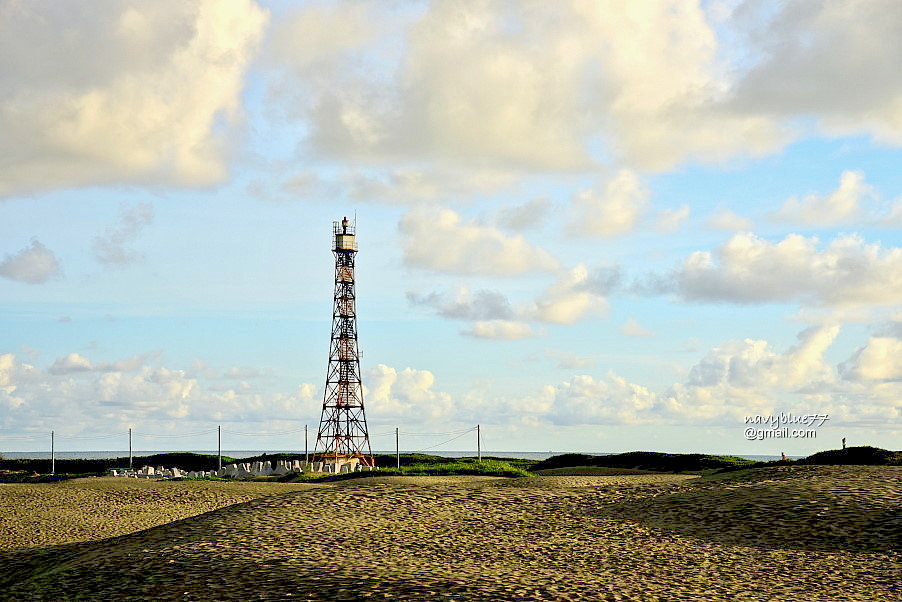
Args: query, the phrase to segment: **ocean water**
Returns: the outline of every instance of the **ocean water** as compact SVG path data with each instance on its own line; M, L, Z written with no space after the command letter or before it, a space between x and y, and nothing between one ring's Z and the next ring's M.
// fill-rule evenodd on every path
M611 452L572 452L504 451L497 451L485 450L481 453L485 457L494 457L542 460L566 453L590 453L594 455L611 455ZM105 451L55 452L55 459L106 459L128 456L128 451ZM223 455L239 459L258 456L264 453L270 454L281 453L303 453L296 450L223 450ZM32 452L2 452L2 457L9 459L51 459L51 452L41 451ZM476 452L472 450L466 451L435 451L434 455L452 458L469 457L476 457ZM766 455L726 454L724 455L734 455L756 461L767 461L778 460L781 456ZM146 450L134 450L133 456L145 456L162 453L178 453L174 451ZM217 450L186 450L194 453L216 455ZM396 450L372 450L376 454L394 454ZM804 456L789 456L790 459L796 459ZM400 453L412 453L402 449Z

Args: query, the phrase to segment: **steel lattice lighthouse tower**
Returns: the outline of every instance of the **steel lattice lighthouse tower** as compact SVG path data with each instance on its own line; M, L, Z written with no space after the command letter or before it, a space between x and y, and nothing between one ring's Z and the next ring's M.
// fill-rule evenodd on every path
M356 317L356 303L354 266L357 247L354 224L349 224L346 217L340 222L333 222L333 252L335 259L335 281L333 318L330 351L322 412L313 460L333 464L336 472L342 464L374 466L365 414L360 369Z

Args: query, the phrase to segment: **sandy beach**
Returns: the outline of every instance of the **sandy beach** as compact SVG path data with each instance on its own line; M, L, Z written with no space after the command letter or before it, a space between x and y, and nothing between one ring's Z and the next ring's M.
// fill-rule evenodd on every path
M755 470L702 479L681 475L546 476L512 479L477 477L375 477L330 484L160 482L97 478L38 485L1 485L0 596L3 600L60 599L299 600L368 599L429 600L893 600L902 599L902 467L793 467Z

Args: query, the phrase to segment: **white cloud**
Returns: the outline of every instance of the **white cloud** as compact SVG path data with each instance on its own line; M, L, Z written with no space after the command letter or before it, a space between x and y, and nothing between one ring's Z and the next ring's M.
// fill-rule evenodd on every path
M558 369L575 370L585 370L594 367L597 362L595 358L582 356L564 351L553 349L546 349L545 356L555 361Z
M28 3L6 4L0 24L0 122L0 197L70 186L126 182L185 185L205 185L225 177L225 159L229 151L224 130L238 121L240 96L245 69L266 24L267 14L250 0L223 3L212 0L190 3L173 0L148 3L95 2L88 9L75 5L40 6Z
M618 267L600 266L591 270L582 263L571 269L560 272L556 280L535 297L535 301L513 305L502 292L483 290L472 293L468 287L459 287L454 294L407 292L407 298L412 305L430 307L443 318L476 321L464 334L480 338L511 339L539 336L540 332L529 325L530 322L557 324L572 324L593 316L601 316L607 312L609 305L605 295L619 287L620 275Z
M844 171L841 176L838 189L827 195L808 194L801 199L794 197L788 199L777 213L777 217L785 221L792 221L814 225L829 225L854 222L862 217L861 205L865 199L875 199L875 193L872 187L865 184L863 172L857 171Z
M140 203L129 209L123 208L116 224L108 228L102 236L95 237L93 244L94 256L101 262L106 264L125 265L140 261L143 256L129 247L130 243L134 241L145 227L153 222L154 214L153 203Z
M27 430L54 428L65 436L75 433L104 435L138 425L143 433L196 430L196 423L209 424L213 421L253 423L287 420L296 422L318 411L319 405L311 396L317 390L311 385L301 385L293 396L280 393L257 393L243 381L230 388L217 386L207 377L193 375L187 370L160 365L161 354L153 352L122 360L96 362L76 352L57 358L46 371L21 363L12 354L0 355L0 403L16 410L0 416L4 428Z
M413 292L406 293L410 304L430 307L436 310L437 314L443 317L451 319L476 320L508 320L514 317L515 312L508 299L501 293L496 291L482 290L472 293L469 288L461 287L456 292L452 298L447 295L432 293L423 296Z
M634 318L630 318L621 326L620 331L623 334L630 337L639 338L644 338L653 337L654 334L643 326Z
M735 232L740 231L748 232L754 230L754 222L750 219L739 215L728 209L721 208L710 214L706 220L706 226L711 229L715 230Z
M689 206L684 204L679 209L665 209L658 214L655 229L661 233L672 233L679 229L681 226L690 215L690 210Z
M902 56L902 41L898 35L902 20L902 5L892 0L842 0L828 3L809 2L784 4L777 9L765 3L744 3L735 11L731 26L737 31L747 57L756 59L733 86L731 108L741 112L756 112L778 119L802 116L815 119L822 131L835 135L868 133L880 141L896 145L902 143L902 83L897 76L895 65Z
M672 417L703 421L731 418L739 422L744 415L755 413L769 413L785 404L785 393L799 391L819 382L832 380L833 369L824 361L824 354L839 333L837 326L822 326L809 329L799 334L799 344L783 354L773 351L766 341L749 339L730 342L709 351L701 361L691 368L687 382L674 384L662 398L663 406ZM810 411L826 411L820 408Z
M396 205L433 201L445 201L493 193L510 184L513 178L508 174L486 169L445 169L414 167L403 167L388 170L347 171L331 185L341 191L345 192L350 200L360 202L375 202Z
M496 222L499 227L507 230L516 231L521 231L536 227L542 224L545 220L548 213L551 209L551 203L546 197L537 197L518 205L509 206L502 209L499 213Z
M388 418L402 419L406 422L430 421L446 419L450 416L453 408L451 397L447 393L434 391L435 378L430 371L409 368L399 371L382 363L365 374L364 402L371 415L378 415L380 420Z
M404 215L398 226L403 237L404 261L408 266L450 273L506 276L533 272L554 270L559 263L550 253L528 242L521 236L506 236L495 228L473 221L465 222L454 211L414 210Z
M531 338L539 335L540 333L534 330L529 324L522 322L510 320L490 320L486 321L475 321L468 330L462 331L462 334L476 338L480 338L502 340L516 340L526 338Z
M840 331L836 325L821 325L800 332L797 344L784 352L777 351L765 340L728 341L712 349L690 368L685 380L675 383L660 393L611 373L602 379L582 374L556 385L543 386L532 395L491 402L494 411L508 420L530 423L577 424L712 424L734 426L741 437L745 415L773 415L786 411L798 415L812 413L828 414L831 424L887 424L902 418L902 367L897 339L871 338L865 347L837 367L827 361L827 353Z
M77 353L72 353L63 357L57 358L53 364L48 370L49 373L54 375L65 374L76 372L89 372L94 370L90 360Z
M54 253L37 240L33 238L30 246L13 255L7 254L5 258L0 264L0 276L31 284L39 284L61 275L60 265Z
M536 170L581 170L598 163L598 155L612 155L644 168L665 169L686 158L718 161L733 155L760 154L775 149L786 139L778 125L752 111L737 113L721 103L730 86L712 27L700 6L674 0L650 3L597 2L515 3L480 2L463 4L435 2L418 11L373 11L374 3L357 4L352 10L307 9L277 25L275 63L292 79L274 84L292 104L304 107L311 131L309 141L312 152L379 163L390 157L414 157L446 162ZM321 45L313 42L332 30L342 32Z
M819 239L792 234L775 244L750 234L737 234L713 253L697 251L688 258L676 276L679 293L686 299L696 301L725 301L739 303L755 303L801 301L807 303L841 306L894 304L902 302L902 248L883 249L879 243L867 244L860 237L852 235L839 236L822 250L818 249Z
M639 218L645 210L648 198L648 191L643 187L634 171L622 170L614 177L605 182L603 192L593 189L583 190L576 195L573 202L575 217L570 227L571 231L579 234L609 237L627 234L633 232Z
M593 171L601 164L619 164L645 170L666 170L686 161L723 162L733 157L765 155L804 135L869 135L893 145L902 144L902 86L894 70L902 51L898 36L902 13L894 0L793 3L707 3L672 0L638 2L572 0L556 2L435 2L410 6L372 2L304 8L275 24L270 59L283 79L274 78L270 86L304 122L304 149L315 157L331 156L377 165L397 159L515 170Z
M850 359L843 367L844 377L851 379L865 381L902 381L902 340L895 337L871 337L865 346L857 350Z
M891 228L902 228L902 199L898 199L892 203L888 215L879 222L880 225Z
M580 375L556 385L544 386L536 395L505 401L505 410L513 417L530 419L539 418L557 425L627 424L653 422L656 395L645 387L630 382L610 372L605 380L597 380L587 375Z
M0 402L8 408L13 410L23 405L25 401L22 397L14 395L17 388L17 373L21 367L14 354L0 354ZM4 418L0 418L0 425L7 426L11 417L9 415Z
M564 273L536 299L534 309L528 312L529 316L540 321L558 324L572 324L589 315L602 315L608 310L608 302L602 295L597 293L593 285L590 272L585 265L581 264Z

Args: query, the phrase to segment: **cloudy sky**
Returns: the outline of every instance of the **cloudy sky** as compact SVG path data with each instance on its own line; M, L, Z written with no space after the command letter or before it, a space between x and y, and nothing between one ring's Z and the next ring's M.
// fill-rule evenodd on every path
M470 1L464 2L0 1L0 451L44 450L54 429L58 450L127 449L126 429L134 428L136 449L212 449L221 424L225 449L298 449L303 425L318 425L329 343L332 285L331 222L357 215L359 311L367 410L375 449L392 449L397 425L406 449L427 449L480 422L486 450L613 452L640 449L800 455L849 443L898 448L902 433L902 140L902 3L895 0L775 1ZM828 414L815 439L746 441L746 415ZM476 442L469 434L438 449L470 449Z

